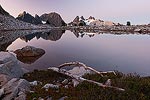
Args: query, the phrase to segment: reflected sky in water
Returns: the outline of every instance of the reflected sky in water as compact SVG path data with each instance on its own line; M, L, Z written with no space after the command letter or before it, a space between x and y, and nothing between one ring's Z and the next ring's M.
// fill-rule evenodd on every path
M35 36L32 40L26 42L19 38L12 43L7 49L10 50L14 50L19 49L27 45L28 45L44 49L46 51L45 55L44 55L35 62L30 65L21 63L24 67L30 70L37 69L45 69L51 66L56 66L65 62L75 61L79 61L85 63L85 64L93 67L98 70L104 71L111 70L117 70L126 73L133 73L135 72L141 75L145 76L150 75L150 35L123 35L103 34L97 34L93 37L88 37L90 36L86 35L82 38L81 37L77 38L72 32L68 31L66 31L59 40L56 41L46 40L42 38L37 39Z

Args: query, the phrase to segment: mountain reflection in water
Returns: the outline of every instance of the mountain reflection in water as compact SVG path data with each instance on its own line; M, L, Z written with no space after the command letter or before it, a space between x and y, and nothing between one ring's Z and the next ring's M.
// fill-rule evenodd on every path
M65 34L65 30L52 30L48 32L39 32L27 35L26 35L22 37L20 37L21 39L27 42L31 40L36 37L36 39L42 38L46 40L56 41L60 39L63 34L64 32Z
M11 42L13 42L18 38L19 38L27 42L31 40L36 37L37 39L42 38L46 40L56 41L60 39L63 33L65 33L65 30L50 30L40 31L36 30L38 31L9 31L1 32L0 35L0 51L6 51L7 47L13 43Z
M37 39L42 38L46 40L56 41L60 39L63 33L65 33L65 30L51 30L47 32L37 32L30 34L27 33L22 36L23 35L19 35L21 40L28 42L29 41L36 37ZM13 40L17 39L18 38L18 34L15 34L19 32L14 33L16 32L13 33L12 31L12 38L13 37L15 38L13 39L7 39L11 37L7 37L10 35L6 35L11 33L11 32L7 32L9 33L5 33L5 37L4 35L1 36L3 40L4 42L5 40L4 44L1 39L0 51L6 51L7 47L12 44ZM19 61L20 61L26 64L31 64L33 63L41 57L42 56L39 56L35 57L26 57L20 58L22 57L17 57Z
M149 55L150 47L150 35L148 34L142 35L144 34L135 33L137 34L131 33L113 33L107 32L109 33L100 32L92 30L84 32L80 30L71 30L72 32L68 31L56 30L50 30L52 31L30 32L16 32L0 33L0 37L5 37L2 39L0 39L0 50L2 51L19 49L28 45L44 49L47 52L42 57L32 61L31 64L27 64L21 63L22 65L23 66L29 70L40 69L45 69L51 66L56 66L65 62L75 61L79 61L84 63L98 70L104 71L109 70L117 70L126 73L133 73L135 72L143 76L150 75L149 69L150 71L150 53Z

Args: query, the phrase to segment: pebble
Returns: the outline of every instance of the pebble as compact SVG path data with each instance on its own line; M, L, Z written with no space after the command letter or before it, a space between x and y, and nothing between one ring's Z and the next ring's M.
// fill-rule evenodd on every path
M59 89L59 86L58 85L50 84L45 84L42 88L48 89L49 88Z
M64 79L66 80L62 81L62 84L67 84L69 82L68 79Z

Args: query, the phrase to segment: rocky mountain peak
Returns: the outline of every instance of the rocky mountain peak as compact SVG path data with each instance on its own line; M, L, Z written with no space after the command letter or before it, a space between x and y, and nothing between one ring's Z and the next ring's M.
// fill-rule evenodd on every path
M75 16L77 17L72 21L75 22L79 22L79 16Z
M36 14L34 18L31 14L30 14L25 11L23 13L19 14L17 18L16 19L29 23L37 25L38 24L42 24L42 23L39 16Z
M39 17L36 13L35 16L35 18L38 18Z
M91 19L95 20L95 18L91 16L87 19Z
M65 26L66 24L62 18L58 13L54 12L48 14L44 14L40 16L40 17L42 21L46 21L48 25L49 24L52 26L56 26L57 27L61 26Z
M0 4L0 14L4 15L9 16L9 13L4 10Z
M85 19L82 15L81 17L77 16L73 21L68 24L68 25L75 26L86 26L84 25L93 26L111 26L116 25L116 23L109 21L104 21L99 19L95 19L95 17L91 16L87 19Z
M81 18L80 16L81 20L85 20L85 19L82 15Z
M24 16L26 13L26 11L23 11Z
M23 11L23 13L21 13L17 16L19 17L22 17L26 15L27 14L26 11Z

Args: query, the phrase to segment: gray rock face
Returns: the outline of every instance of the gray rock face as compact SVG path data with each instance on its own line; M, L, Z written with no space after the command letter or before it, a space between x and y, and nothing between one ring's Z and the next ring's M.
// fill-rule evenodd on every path
M48 25L49 24L52 26L58 27L62 26L66 26L66 24L59 14L54 12L48 14L44 14L40 16L40 17L42 21L46 21Z
M44 26L40 26L34 25L30 23L28 23L18 20L11 16L7 16L3 15L0 14L0 30L16 30L21 29L22 30L29 29L27 30L32 29L37 29L45 27L44 28L46 27Z
M13 100L11 99L16 100L25 100L26 96L26 94L25 93L29 91L30 91L30 86L29 82L23 79L14 78L12 79L5 84L2 88L4 89L4 95L3 93L4 97L2 97L2 100Z
M9 76L10 77L21 77L24 73L20 66L16 57L12 54L8 52L0 52L0 74L4 74Z
M22 49L15 50L17 51L13 52L17 54L17 57L35 57L40 56L46 53L45 52L43 49L37 48L30 46L25 46L27 47L23 47Z
M9 13L4 10L0 4L0 14L4 15L9 16Z
M42 21L40 17L36 14L34 18L35 18L37 24L42 24Z
M40 24L42 24L42 22L39 16L36 14L35 17L34 17L28 13L27 13L24 11L23 13L19 14L17 18L16 19L29 23L37 25Z
M77 17L72 21L75 22L77 22L75 23L79 22L79 16L75 16Z
M18 63L18 61L14 55L8 52L0 52L0 99L3 100L26 100L26 91L27 93L30 89L30 85L29 82L23 79L20 79L18 78L22 76L24 72L23 71Z
M0 74L0 82L1 84L0 85L2 86L8 82L10 79L11 81L11 77L7 76L9 75Z

